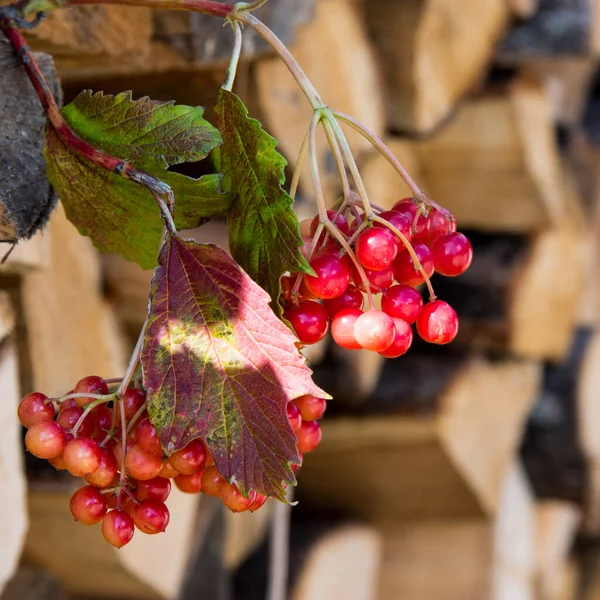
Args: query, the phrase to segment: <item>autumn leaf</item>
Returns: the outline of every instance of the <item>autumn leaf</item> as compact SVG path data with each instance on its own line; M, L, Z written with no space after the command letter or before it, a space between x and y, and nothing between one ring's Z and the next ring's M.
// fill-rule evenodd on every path
M70 127L81 137L102 151L127 161L167 183L175 193L175 225L181 229L193 228L204 218L222 214L229 209L233 198L221 191L219 175L208 175L196 180L168 170L169 165L202 160L213 149L221 143L220 133L203 118L203 109L146 99L133 101L129 92L113 96L85 91L61 111ZM103 251L116 252L148 269L155 267L162 230L160 212L148 190L111 172L105 170L74 154L62 143L53 129L49 125L46 130L44 151L49 179L62 201L68 218Z
M295 345L297 339L270 309L268 295L222 250L213 244L201 244L172 237L164 244L151 286L151 303L142 352L142 364L151 420L157 429L165 452L169 455L198 437L206 443L219 471L227 480L236 484L244 494L254 491L284 499L284 484L293 484L295 480L290 465L299 461L295 435L288 421L286 408L288 401L305 394L328 397L311 379L311 372Z
M263 130L259 122L249 117L248 112L242 101L235 94L222 89L215 110L219 128L223 137L223 143L219 150L220 167L224 175L222 189L238 196L227 216L231 254L250 276L271 295L273 309L280 317L282 312L278 300L281 291L280 278L286 272L311 271L300 250L303 244L297 217L292 208L293 200L282 187L285 180L284 169L287 163L284 157L276 151L277 141Z

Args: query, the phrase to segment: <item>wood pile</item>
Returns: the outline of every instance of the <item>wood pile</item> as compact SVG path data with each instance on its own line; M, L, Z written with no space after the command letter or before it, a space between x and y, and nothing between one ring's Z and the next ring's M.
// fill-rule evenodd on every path
M292 569L289 598L302 600L342 596L351 600L384 599L594 600L600 597L600 310L598 262L600 258L600 10L589 0L310 0L271 0L260 13L288 45L329 105L357 118L383 138L428 196L450 209L475 245L473 268L456 280L433 276L436 293L457 308L462 328L453 347L427 348L416 342L407 356L392 360L323 344L310 355L317 381L335 396L323 425L323 442L301 469L291 533ZM71 524L67 505L72 483L31 470L27 512L14 407L20 393L37 388L61 394L83 375L98 373L113 377L122 372L133 337L144 322L150 274L115 256L100 256L57 209L44 233L18 246L0 273L0 364L7 435L0 447L0 468L5 475L0 507L19 506L2 524L12 553L0 553L0 586L12 575L22 551L27 567L51 571L69 594L131 599L208 598L247 600L265 597L268 515L225 516L212 501L173 495L172 525L161 539L139 539L118 554L105 546L96 531ZM84 6L56 12L39 28L27 33L34 49L53 53L67 102L87 87L211 107L224 74L232 34L217 21L179 11ZM235 90L280 143L280 151L294 164L310 119L310 108L283 64L248 32ZM387 208L410 193L386 161L353 133L348 137L373 202ZM341 189L327 141L318 139L318 158L328 200L333 202ZM298 210L304 217L315 211L309 170L302 172ZM215 221L191 234L226 246L225 224ZM49 194L38 165L23 178L36 182L35 194ZM6 79L16 71L0 70L0 120Z

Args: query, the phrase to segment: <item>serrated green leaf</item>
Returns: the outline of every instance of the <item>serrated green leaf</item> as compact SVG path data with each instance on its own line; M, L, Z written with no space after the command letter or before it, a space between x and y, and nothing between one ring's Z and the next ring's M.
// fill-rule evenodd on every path
M68 123L76 133L102 151L127 161L167 183L175 193L175 225L182 229L195 227L204 218L222 214L231 207L232 197L220 190L220 175L208 175L197 180L166 170L169 164L201 160L221 142L220 133L202 118L203 109L150 100L146 98L132 102L130 92L113 96L82 92L72 104L66 106L62 111ZM67 215L83 235L89 236L100 250L116 252L146 268L153 268L156 264L162 229L162 220L155 202L148 190L101 168L71 153L62 143L52 128L47 126L44 147L48 177L63 203Z
M248 116L248 111L238 96L222 89L215 110L223 141L218 156L223 175L223 189L237 196L235 202L227 215L230 247L233 257L256 282L268 292L271 298L271 306L279 317L282 312L278 300L281 289L280 280L284 272L310 271L310 267L300 252L303 242L300 233L298 219L292 208L293 200L281 187L285 180L284 169L287 163L284 157L276 151L277 141L262 129L258 121Z

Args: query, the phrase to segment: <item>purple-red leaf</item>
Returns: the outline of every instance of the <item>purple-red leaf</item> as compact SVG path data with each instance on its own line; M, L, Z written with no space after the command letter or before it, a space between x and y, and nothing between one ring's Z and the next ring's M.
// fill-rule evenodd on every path
M222 476L235 483L244 494L253 491L284 499L284 484L293 484L295 480L290 465L299 461L295 437L287 418L286 408L288 401L304 394L328 397L311 379L311 372L295 346L296 338L269 308L269 296L218 246L173 237L164 245L152 284L152 298L142 354L144 383L148 393L150 417L157 429L164 449L169 455L198 437L205 442Z

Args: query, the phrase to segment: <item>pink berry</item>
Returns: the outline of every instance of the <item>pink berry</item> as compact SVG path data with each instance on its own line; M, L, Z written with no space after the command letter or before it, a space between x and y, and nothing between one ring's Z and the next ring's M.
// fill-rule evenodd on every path
M372 293L377 293L388 288L393 284L394 278L394 270L393 266L390 266L380 271L374 271L363 267L368 281L371 283L370 288ZM358 270L355 266L353 269L353 279L356 285L363 289L362 279Z
M310 261L310 264L317 276L305 275L304 280L309 291L319 298L324 299L331 299L342 295L347 288L350 280L351 272L351 260L346 256L341 257L336 254L327 252L317 256Z
M396 328L394 339L391 345L384 351L379 353L386 358L396 358L406 353L412 344L413 338L413 333L409 324L405 321L401 319L394 319L394 323Z
M287 407L287 414L288 420L293 430L295 431L299 429L302 423L302 417L300 411L296 405L292 402L288 402Z
M298 441L297 446L299 451L304 454L313 451L319 444L322 437L322 432L319 423L316 421L304 421L300 430L296 433Z
M340 347L353 350L361 349L362 346L358 343L355 333L355 325L357 320L363 313L360 309L354 308L347 308L338 312L332 321L331 328L331 333L334 340Z
M416 323L418 333L425 341L436 344L448 344L456 337L459 327L459 323L457 315L453 308L446 302L440 300L436 300L425 305Z
M392 207L392 211L400 212L405 215L409 219L411 226L415 217L417 213L418 207L417 201L413 198L407 197L395 203Z
M357 342L363 348L377 352L384 352L392 343L395 336L395 326L391 317L382 311L378 310L369 310L358 317L355 324L354 330Z
M338 312L346 308L353 308L362 309L364 302L364 297L361 291L353 285L349 285L345 292L339 297L329 300L323 301L323 306L326 311L329 318L333 319Z
M423 300L420 293L414 288L406 285L396 285L391 287L382 294L381 301L382 310L391 317L402 319L409 324L413 324L416 320L421 312L423 307Z
M38 393L29 393L20 402L18 408L18 418L24 427L29 428L38 423L44 421L50 421L55 418L56 412L54 406L45 394Z
M424 282L423 274L415 268L409 252L399 254L394 262L394 271L395 277L398 283L414 287ZM429 248L424 244L417 244L412 247L428 277L432 276L434 272L433 256Z
M407 239L409 243L412 238L412 222L406 214L393 210L380 213L379 217L384 219L399 230ZM404 245L401 240L397 240L398 250L400 252L405 249ZM383 228L386 226L378 222L373 227Z
M284 316L291 324L299 340L304 344L313 344L324 338L328 329L328 321L327 314L322 305L314 301L306 301L301 303L297 306L293 306L284 312Z
M355 250L358 261L366 268L375 271L380 271L390 266L398 253L398 244L395 236L387 229L373 227L362 232L357 238Z
M430 212L429 219L429 223L427 243L429 246L439 236L449 233L455 230L456 226L456 222L450 218L450 214L447 215L434 208Z
M431 248L435 270L440 274L451 277L460 275L466 271L471 264L473 256L473 251L471 243L464 234L458 232L454 232L438 236L432 243Z

